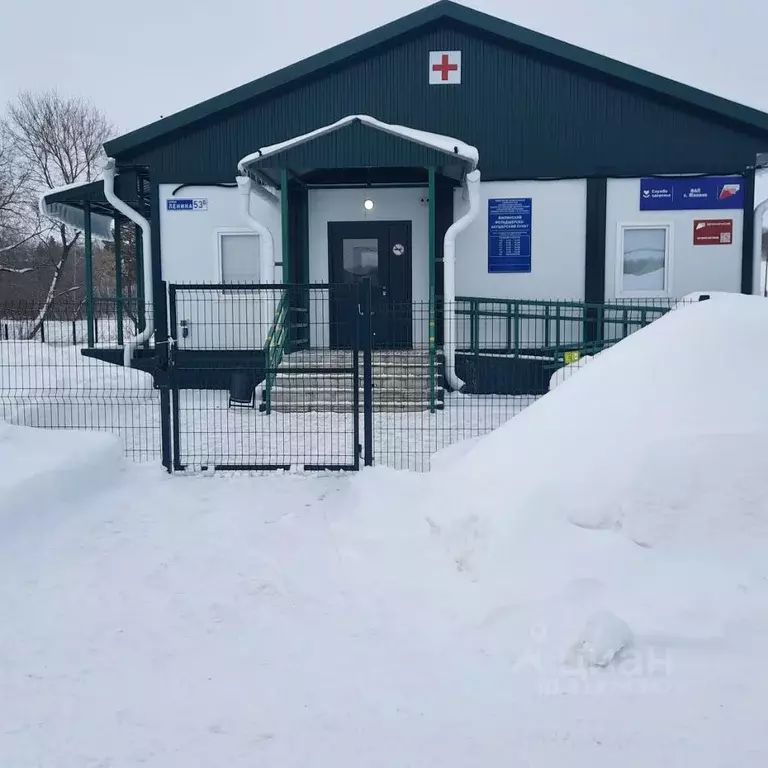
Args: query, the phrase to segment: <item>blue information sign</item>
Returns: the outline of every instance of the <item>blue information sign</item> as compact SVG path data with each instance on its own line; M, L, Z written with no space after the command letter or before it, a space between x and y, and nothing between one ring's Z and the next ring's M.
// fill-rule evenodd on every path
M669 179L649 178L641 178L640 211L689 210L729 210L744 209L744 179L740 177L725 177L693 177Z
M488 204L488 273L526 273L532 271L532 198L506 198L504 199L489 199Z
M206 211L208 208L208 199L189 199L173 198L171 199L167 199L167 211Z

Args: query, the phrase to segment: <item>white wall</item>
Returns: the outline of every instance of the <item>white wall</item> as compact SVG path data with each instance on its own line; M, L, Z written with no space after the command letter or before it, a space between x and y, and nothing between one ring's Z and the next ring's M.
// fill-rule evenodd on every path
M482 182L480 186L481 210L476 220L457 238L456 273L456 295L486 298L497 298L583 301L585 276L586 182L582 180L526 181ZM494 198L532 198L532 271L528 273L501 274L488 272L488 200ZM544 319L525 318L519 325L517 339L510 333L510 343L525 347L542 347L547 335ZM505 349L507 345L507 324L505 319L483 319L480 323L480 342L483 347ZM578 340L582 325L572 321L561 321L558 331L554 320L547 324L551 344L557 337L561 343ZM457 317L457 343L460 348L470 345L469 317ZM456 189L454 200L454 218L458 219L469 208L462 189ZM505 312L505 305L495 305L491 310ZM536 308L527 306L520 310L532 314Z
M716 291L739 292L741 288L741 268L743 233L743 212L738 210L648 211L640 211L640 179L609 179L607 186L606 223L606 268L605 297L607 301L617 297L617 273L620 268L619 250L621 246L619 235L619 224L645 224L654 223L671 225L670 297L679 298L693 291ZM731 245L693 245L693 222L697 219L733 219L733 241Z
M238 189L209 186L187 186L172 195L178 184L161 184L160 189L160 242L163 279L169 283L221 282L221 266L218 247L218 235L222 232L250 232L242 217ZM177 310L178 320L188 321L188 335L185 339L177 328L179 342L182 347L201 349L260 348L271 321L273 296L260 304L254 292L197 292L181 291L178 295ZM252 193L251 198L251 213L273 231L275 260L281 261L281 221L279 204L273 205ZM166 200L174 198L207 199L207 210L189 211L168 211ZM281 281L281 271L278 266L275 277L276 281ZM256 246L253 259L258 260L259 250Z
M427 188L356 188L352 189L314 189L309 191L309 280L314 283L327 283L329 278L328 222L381 221L410 221L412 233L412 298L414 302L429 302L429 268L428 257L429 249ZM314 317L324 317L326 322L313 328L311 342L314 347L327 345L327 325L328 311L318 307L313 310ZM414 308L413 336L414 344L425 343L427 335L427 326L424 320L424 312ZM368 197L374 201L373 211L366 211L363 204Z
M583 300L584 292L586 214L586 182L581 180L551 181L482 182L480 186L481 207L479 217L457 238L456 279L457 295L497 298L513 298ZM489 274L488 269L488 200L492 198L528 198L532 198L532 272L516 274ZM469 206L461 189L456 189L454 203L455 219L464 214Z
M163 279L169 283L210 282L219 282L221 278L217 238L220 231L250 231L244 222L237 189L208 186L190 186L182 188L176 195L171 194L178 184L160 184L160 217L161 255ZM274 237L275 261L281 262L281 219L279 205L272 205L257 195L251 194L251 211L253 216L270 228ZM208 203L208 211L168 211L166 201L175 198L205 198ZM276 282L282 280L279 266L276 271Z

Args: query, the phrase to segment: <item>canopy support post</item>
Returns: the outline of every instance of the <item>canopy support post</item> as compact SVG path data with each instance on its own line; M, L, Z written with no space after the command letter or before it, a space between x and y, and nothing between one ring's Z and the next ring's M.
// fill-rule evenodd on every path
M94 327L93 282L93 271L91 217L91 209L90 202L84 202L84 239L85 261L85 289L86 311L87 335L87 346L91 349L94 345L95 336Z

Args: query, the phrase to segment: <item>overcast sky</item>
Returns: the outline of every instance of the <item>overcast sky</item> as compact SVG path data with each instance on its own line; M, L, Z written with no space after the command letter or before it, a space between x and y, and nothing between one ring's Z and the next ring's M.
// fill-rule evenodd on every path
M387 0L383 2L340 0L131 0L111 4L90 0L3 0L0 54L0 105L12 98L19 90L55 87L63 94L85 95L104 110L123 133L251 80L429 4L423 0ZM768 112L768 3L758 0L472 0L465 4L558 38L653 71Z

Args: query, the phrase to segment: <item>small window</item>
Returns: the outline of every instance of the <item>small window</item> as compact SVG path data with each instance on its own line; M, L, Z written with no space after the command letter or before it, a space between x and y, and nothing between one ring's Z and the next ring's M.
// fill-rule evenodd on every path
M260 244L258 234L244 232L242 233L219 233L219 252L221 268L221 282L225 284L246 283L258 283L260 278Z
M620 225L619 247L617 271L617 295L624 295L666 295L670 293L671 255L671 225Z
M377 239L354 239L344 238L343 243L343 265L345 282L356 282L362 278L367 277L371 279L373 285L377 285L378 267L378 250L379 244Z

